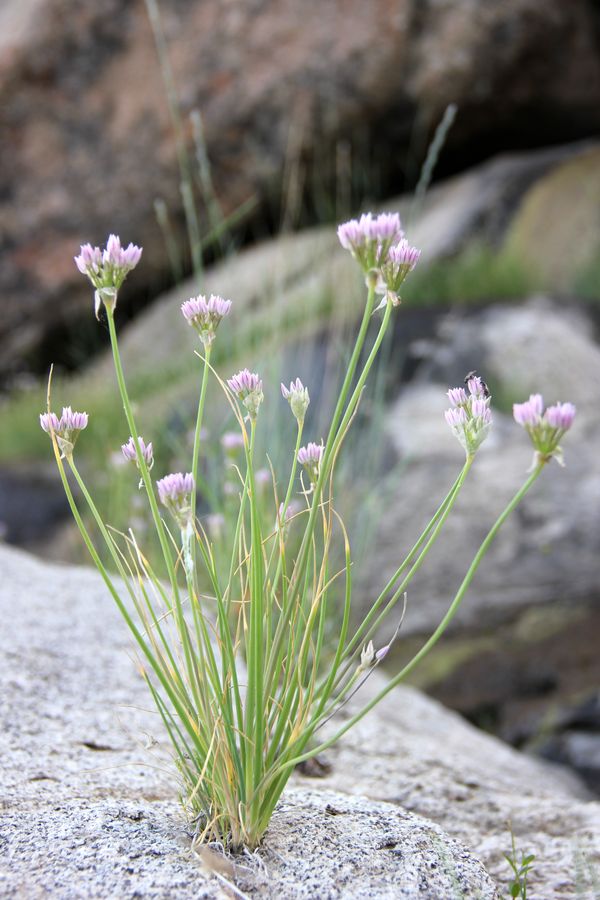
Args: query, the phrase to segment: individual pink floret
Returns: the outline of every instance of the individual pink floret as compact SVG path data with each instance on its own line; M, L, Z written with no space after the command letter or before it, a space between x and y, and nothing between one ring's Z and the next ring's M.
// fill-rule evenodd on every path
M447 393L450 403L454 406L461 406L467 403L467 393L463 387L457 387L455 388L451 388Z
M43 430L48 433L54 432L58 433L60 427L59 420L56 414L52 412L40 414L40 424Z
M574 404L567 402L565 403L558 403L553 406L547 408L544 417L550 426L565 432L572 426L576 412L576 408Z
M516 422L524 427L534 427L540 423L543 411L543 397L539 394L534 394L529 396L529 400L522 403L513 405L513 415Z
M81 246L79 255L74 258L77 267L82 274L88 275L90 271L96 273L98 272L102 263L102 252L99 247L93 247L89 243Z

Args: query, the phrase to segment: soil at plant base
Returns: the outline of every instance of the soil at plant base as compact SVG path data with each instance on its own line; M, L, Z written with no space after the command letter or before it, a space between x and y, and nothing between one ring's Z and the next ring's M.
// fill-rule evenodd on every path
M600 660L597 636L600 632L600 608L597 598L591 598L589 604L572 608L566 603L526 610L509 625L483 632L447 636L416 672L411 681L479 727L490 732L517 747L571 767L576 770L592 790L600 794L600 691L590 685L600 685ZM399 659L408 657L424 640L412 638L399 645L394 670Z

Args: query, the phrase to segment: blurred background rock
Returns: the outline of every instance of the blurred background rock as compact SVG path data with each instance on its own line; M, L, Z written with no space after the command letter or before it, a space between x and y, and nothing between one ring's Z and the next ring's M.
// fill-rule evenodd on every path
M277 400L279 380L299 375L311 387L311 435L318 439L363 298L359 275L336 241L334 224L370 207L400 209L411 241L423 249L347 450L341 498L364 572L357 581L356 604L363 607L446 491L462 459L441 418L446 388L477 367L491 385L496 427L431 564L414 584L396 658L399 662L438 620L483 534L529 465L529 447L510 419L511 403L541 389L549 402L571 400L579 407L577 422L565 445L567 470L549 472L498 539L445 643L415 675L419 684L504 739L573 765L600 790L599 596L600 504L599 417L600 177L600 7L592 0L510 0L496 4L463 0L373 0L369 3L278 0L109 0L87 5L68 0L6 0L0 9L0 364L3 421L0 443L0 518L2 539L65 562L84 560L36 415L44 406L48 364L56 363L54 401L89 410L91 424L80 443L80 461L114 525L143 524L132 473L117 464L119 444L127 439L116 398L104 327L93 318L91 291L71 261L81 242L103 243L110 230L145 247L142 262L123 290L118 312L125 360L144 433L156 443L158 469L185 465L197 383L194 336L177 311L181 301L203 289L234 299L236 316L219 333L217 366L226 374L243 364L262 371L267 387L262 441L275 459L289 451L287 409ZM212 454L206 474L223 472L218 439L231 424L217 402L209 421ZM201 511L210 513L214 500L205 495ZM370 485L366 502L358 489Z

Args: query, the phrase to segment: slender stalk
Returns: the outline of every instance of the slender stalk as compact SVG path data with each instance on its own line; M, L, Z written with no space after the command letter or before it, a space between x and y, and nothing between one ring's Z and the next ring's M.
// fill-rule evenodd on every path
M126 418L135 447L137 463L145 486L154 523L161 547L168 575L175 599L179 599L179 590L176 577L173 557L164 526L158 507L150 474L139 445L139 438L128 394L119 351L113 311L107 307L106 309L112 353L119 390Z
M536 467L499 516L481 544L447 612L434 632L412 659L360 711L352 717L330 738L311 750L286 761L281 768L292 767L329 748L372 709L401 681L405 678L435 645L443 634L456 613L482 560L502 525L530 489L539 476L546 462L542 460ZM305 733L303 740L308 740Z
M208 379L208 375L210 368L211 344L207 343L205 346L205 356L203 366L203 371L198 409L197 413L194 439L192 463L192 473L195 487L198 482L198 477L199 457L201 438L201 433ZM193 490L191 501L192 515L192 521L195 521L196 511L196 497L197 491Z
M381 593L358 628L343 655L349 657L348 661L334 685L334 689L346 675L352 664L352 659L357 653L361 643L366 643L374 634L407 588L415 574L419 571L433 545L437 539L453 507L472 465L474 457L470 456L466 461L460 475L447 498L442 505L443 510L417 558L400 584L396 589L388 602L373 622L373 619L387 593L388 587ZM412 550L407 559L411 558Z

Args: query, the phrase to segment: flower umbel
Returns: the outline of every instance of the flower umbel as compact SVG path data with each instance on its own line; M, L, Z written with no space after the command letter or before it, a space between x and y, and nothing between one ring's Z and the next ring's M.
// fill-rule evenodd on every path
M472 456L487 436L491 428L492 418L489 406L491 398L482 380L477 376L472 376L467 383L467 391L462 387L452 388L447 392L452 407L445 412L445 420L465 450L467 457Z
M140 435L138 439L139 450L149 470L151 469L154 463L152 442L146 444ZM121 445L122 452L125 459L136 464L139 468L134 440L131 436L126 444Z
M309 442L305 447L301 447L298 453L298 461L304 468L310 479L311 486L315 485L318 479L320 464L324 450L324 444L317 444L313 442Z
M513 406L513 413L515 421L523 427L529 435L535 450L534 462L547 462L554 457L560 465L564 465L562 450L559 443L564 434L569 430L573 423L577 408L570 402L556 404L547 408L544 413L543 397L539 394L531 394L528 401Z
M183 303L181 307L182 313L187 322L196 330L205 347L212 343L218 326L222 319L230 313L232 302L212 293L208 299L203 295L191 298Z
M117 235L111 234L108 239L106 247L103 252L99 247L93 247L89 243L81 246L79 255L73 258L80 272L88 277L95 289L95 312L97 318L102 302L111 312L115 308L118 292L129 272L137 266L142 254L142 248L130 243L126 248L122 247L120 239Z
M400 299L398 292L407 275L414 269L421 255L421 251L410 245L406 239L402 238L398 243L391 246L384 261L381 265L381 276L377 292L385 293L394 305L399 305Z
M366 273L373 269L377 269L386 259L391 246L403 238L400 216L396 213L384 213L374 216L371 212L363 215L357 220L353 219L339 226L337 232L342 247L350 251Z
M50 434L54 431L62 456L67 457L72 455L73 449L80 432L88 426L88 414L84 412L74 412L70 406L62 408L62 414L60 420L54 412L40 414L40 424L43 430Z
M237 397L247 410L251 419L256 419L258 409L264 398L262 387L262 381L256 373L251 373L248 369L244 369L230 378L227 382L230 389Z
M172 514L181 528L185 528L191 523L192 511L191 501L195 486L193 477L191 473L172 473L157 481L159 500Z
M304 386L299 378L290 383L289 390L282 382L281 389L283 398L289 402L293 414L299 424L303 423L308 406L310 402L308 389Z

